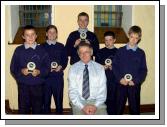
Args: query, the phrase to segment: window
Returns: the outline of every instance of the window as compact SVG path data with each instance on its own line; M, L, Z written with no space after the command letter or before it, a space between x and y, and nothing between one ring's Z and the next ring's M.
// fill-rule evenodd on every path
M51 6L49 5L25 5L23 6L19 6L19 12L20 22L20 26L31 25L35 26L36 27L45 27L50 24L51 24Z
M32 25L36 27L37 34L38 36L36 41L40 44L44 42L45 42L45 37L46 32L45 31L47 26L51 24L52 6L50 5L17 5L19 6L12 5L12 9L13 8L15 9L10 10L16 12L17 10L17 13L16 13L12 16L14 20L18 20L17 23L18 24L12 22L16 32L14 34L14 38L11 44L21 44L25 41L24 40L22 37L23 27L27 25Z
M94 10L94 23L96 28L96 26L99 27L107 26L114 27L121 27L122 17L122 6L120 5L95 5Z
M97 36L98 39L100 43L104 43L104 40L103 35L106 31L110 31L109 30L114 32L116 36L116 42L114 43L127 43L128 39L127 36L122 27L122 18L123 14L122 9L122 5L95 5L94 8L94 31Z

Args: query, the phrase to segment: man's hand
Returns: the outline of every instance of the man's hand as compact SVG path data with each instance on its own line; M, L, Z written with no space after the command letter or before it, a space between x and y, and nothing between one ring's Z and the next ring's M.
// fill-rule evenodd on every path
M128 83L123 77L120 81L120 85L121 84L125 86L129 85L128 84Z
M75 42L74 47L76 47L80 44L81 40L82 39L77 39Z
M32 73L33 76L35 77L39 75L40 74L40 70L36 69L34 69Z
M24 69L21 69L22 74L26 76L26 75L30 74L29 73L27 68L22 68Z
M82 110L86 115L89 115L89 105L85 105Z
M84 106L85 107L81 110L87 115L94 115L97 109L96 106L92 105L88 105Z
M96 106L92 105L89 105L89 115L94 115L95 114L97 109Z

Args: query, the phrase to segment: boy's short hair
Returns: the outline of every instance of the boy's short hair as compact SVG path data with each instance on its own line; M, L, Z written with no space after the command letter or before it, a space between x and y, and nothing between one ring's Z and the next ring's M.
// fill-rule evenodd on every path
M57 31L55 32L58 32L57 27L54 25L50 25L46 27L46 32L50 31L49 30L49 29L53 28Z
M104 37L108 36L112 36L114 40L116 38L115 33L111 31L107 31L104 33Z
M27 30L34 30L36 34L36 28L32 25L27 25L23 27L23 34L24 36L24 32Z
M131 27L130 28L128 34L134 33L138 34L141 39L142 33L142 31L140 27L138 26L133 26Z
M139 34L138 35L140 38L138 42L139 43L141 39L142 33L142 31L140 27L135 25L135 26L130 27L129 31L128 32L129 36L131 33Z
M82 12L78 14L78 20L80 16L86 16L88 19L89 21L89 16L86 12Z

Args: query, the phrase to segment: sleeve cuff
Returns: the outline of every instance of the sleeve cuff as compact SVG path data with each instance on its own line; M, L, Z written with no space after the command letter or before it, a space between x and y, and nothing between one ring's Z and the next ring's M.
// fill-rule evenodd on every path
M101 103L97 102L95 104L96 107L100 107L98 106L102 104Z
M84 107L84 106L81 102L78 106L81 111Z

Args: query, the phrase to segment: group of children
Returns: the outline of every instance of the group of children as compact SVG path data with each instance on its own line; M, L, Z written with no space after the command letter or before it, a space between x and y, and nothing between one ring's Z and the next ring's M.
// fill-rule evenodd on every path
M78 21L79 29L71 33L68 38L65 46L61 43L57 41L58 31L55 25L49 25L46 29L46 42L40 45L36 43L37 34L34 27L29 25L25 26L23 32L23 36L22 36L25 41L23 45L17 47L13 55L10 68L12 74L16 80L18 85L18 94L19 114L28 114L31 110L32 114L47 114L51 113L51 96L53 95L56 107L56 114L63 114L63 102L64 74L63 72L67 65L68 61L68 56L70 56L70 64L72 65L80 60L77 53L77 47L79 43L81 43L80 33L85 30L86 36L85 42L90 44L93 48L93 56L95 57L95 61L103 65L105 69L107 80L107 100L106 98L107 111L109 115L122 114L123 113L127 98L129 103L130 114L140 114L140 87L146 76L147 72L146 59L144 51L138 47L138 44L141 39L142 32L140 27L136 26L132 26L129 30L128 34L129 38L129 42L124 46L118 49L113 45L116 40L115 34L111 30L104 33L105 48L99 49L99 43L97 38L95 34L87 29L89 21L89 17L87 13L81 12L78 16ZM131 80L126 80L125 75L128 74L131 76ZM106 64L106 59L111 59L110 64Z

